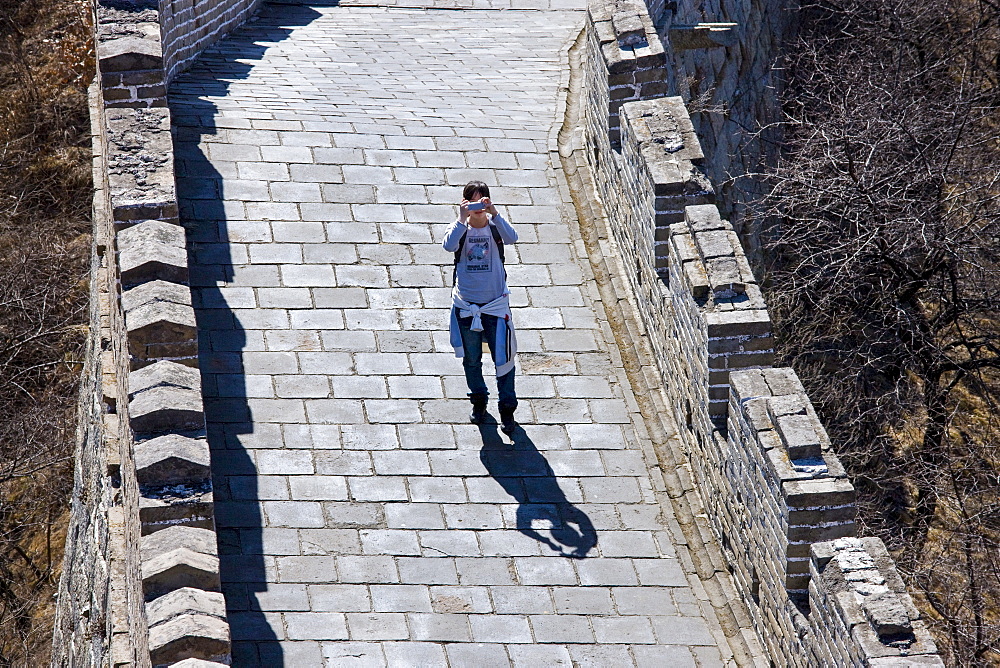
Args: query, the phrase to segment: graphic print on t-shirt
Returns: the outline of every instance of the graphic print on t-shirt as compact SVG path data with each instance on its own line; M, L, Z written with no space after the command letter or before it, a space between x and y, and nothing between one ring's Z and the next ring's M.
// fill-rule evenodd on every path
M469 239L466 245L466 272L490 272L490 258L488 237L476 239Z

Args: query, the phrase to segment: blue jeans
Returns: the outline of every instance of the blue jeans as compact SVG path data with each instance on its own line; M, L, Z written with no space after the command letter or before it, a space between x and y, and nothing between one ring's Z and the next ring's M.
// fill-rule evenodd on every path
M482 369L482 344L485 337L494 362L496 358L495 344L498 317L482 313L481 317L483 331L479 332L471 330L472 317L465 318L457 317L464 349L463 366L470 395L489 395L484 379ZM497 379L499 397L498 404L500 409L514 411L518 404L515 392L515 372L512 368L508 373Z

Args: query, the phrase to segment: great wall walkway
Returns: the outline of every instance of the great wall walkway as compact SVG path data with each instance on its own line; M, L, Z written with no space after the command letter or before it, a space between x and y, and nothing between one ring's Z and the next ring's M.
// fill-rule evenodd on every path
M733 656L692 569L608 325L594 303L597 294L549 148L564 67L559 55L583 24L580 11L446 11L269 5L260 17L208 52L172 88L179 193L188 237L212 460L223 579L236 666L718 666ZM511 442L495 426L470 426L461 362L453 357L446 332L452 259L439 245L462 185L473 177L496 185L493 195L522 238L507 254L520 347L520 429Z

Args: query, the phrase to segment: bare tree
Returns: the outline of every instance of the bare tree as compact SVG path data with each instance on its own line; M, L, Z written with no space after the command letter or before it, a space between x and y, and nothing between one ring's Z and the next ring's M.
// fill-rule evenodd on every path
M990 0L929 0L920 4L898 0L807 0L801 5L799 34L788 55L783 148L777 169L762 177L771 187L756 211L761 221L769 221L767 291L778 326L782 357L801 374L858 486L863 506L862 522L886 540L923 596L950 659L959 666L998 661L997 603L1000 598L997 543L998 459L994 445L1000 432L997 403L1000 393L1000 123L1000 5Z

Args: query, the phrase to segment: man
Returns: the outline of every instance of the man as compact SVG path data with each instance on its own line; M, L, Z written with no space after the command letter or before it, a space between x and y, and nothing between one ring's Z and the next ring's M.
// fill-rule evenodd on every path
M490 198L489 187L481 181L471 181L464 187L458 220L449 226L442 244L445 250L455 253L453 304L451 316L451 342L458 357L462 358L472 409L470 420L477 425L485 419L488 395L482 371L482 344L485 337L496 369L501 430L511 436L517 426L513 416L517 406L514 365L516 342L509 304L509 294L504 266L504 246L517 242L517 235L512 227L499 213Z

